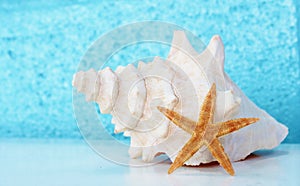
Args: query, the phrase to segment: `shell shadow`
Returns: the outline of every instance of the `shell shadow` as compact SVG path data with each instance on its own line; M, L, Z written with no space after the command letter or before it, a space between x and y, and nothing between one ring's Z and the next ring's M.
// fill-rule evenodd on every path
M246 158L242 160L236 161L234 162L241 162L248 161L250 162L263 160L288 155L289 153L288 151L278 150L259 150L257 151L256 151L247 156ZM199 168L203 170L203 169L212 168L216 168L220 166L218 162L216 161L212 161L214 162L200 164L199 166L193 166L185 165L182 167L187 167L190 169L199 169ZM167 160L162 163L166 164L170 164L172 163L169 158L168 160Z
M255 160L253 159L258 160L262 160L272 158L278 157L286 155L290 154L289 153L288 151L278 150L259 150L257 151L256 151L252 153L243 160L240 160L240 161Z

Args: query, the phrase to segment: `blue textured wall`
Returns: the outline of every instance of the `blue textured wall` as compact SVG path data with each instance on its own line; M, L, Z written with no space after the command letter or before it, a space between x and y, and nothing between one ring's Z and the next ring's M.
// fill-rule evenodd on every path
M77 128L72 109L72 92L71 81L80 59L89 45L101 35L121 25L142 20L160 20L177 24L193 32L207 43L212 35L217 34L221 35L226 49L226 70L231 77L254 102L290 128L290 134L285 142L300 142L300 127L298 117L300 115L299 62L298 37L297 28L299 14L296 4L291 0L286 0L282 2L268 1L262 1L258 3L232 0L225 3L220 3L213 1L196 1L192 3L177 2L173 1L157 2L124 1L93 3L89 1L34 1L9 0L0 2L0 80L1 84L0 93L0 137L54 137L79 138L80 134Z

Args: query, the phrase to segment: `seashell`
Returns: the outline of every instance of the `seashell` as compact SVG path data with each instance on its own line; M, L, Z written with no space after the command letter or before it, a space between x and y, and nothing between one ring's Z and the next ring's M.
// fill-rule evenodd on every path
M288 133L288 128L274 119L274 118L254 104L228 76L224 71L224 47L221 39L218 35L213 37L205 50L199 55L192 47L183 31L175 31L170 52L166 60L156 57L150 63L139 62L138 66L129 65L125 67L119 66L114 73L109 67L97 72L92 69L86 72L77 72L73 79L73 85L80 92L86 95L86 101L94 101L99 104L101 113L110 113L112 117L112 122L115 126L115 133L124 132L125 136L131 136L129 152L131 158L141 158L145 161L150 161L158 155L164 153L173 161L179 151L191 136L189 134L176 126L157 110L157 106L161 106L177 112L193 120L198 119L199 109L212 83L216 83L218 89L214 119L215 122L237 118L253 117L260 118L258 122L220 138L222 144L231 161L237 161L245 158L251 153L260 149L270 149L276 147L284 140ZM187 161L185 165L198 165L215 161L208 149L202 148Z

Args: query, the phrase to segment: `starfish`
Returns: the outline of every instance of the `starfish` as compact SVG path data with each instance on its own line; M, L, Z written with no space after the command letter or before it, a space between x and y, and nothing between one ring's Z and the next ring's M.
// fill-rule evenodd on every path
M173 111L163 107L157 106L158 110L161 112L176 125L185 131L192 135L188 142L184 146L180 151L177 156L175 160L171 165L167 173L170 174L175 170L180 167L196 153L202 146L206 145L211 153L224 169L232 176L234 175L234 170L230 161L227 155L224 151L224 149L218 138L225 135L256 122L260 119L256 118L243 118L233 119L225 122L213 123L214 111L215 107L216 95L216 87L215 83L214 83L206 96L204 101L200 112L198 121L196 122Z

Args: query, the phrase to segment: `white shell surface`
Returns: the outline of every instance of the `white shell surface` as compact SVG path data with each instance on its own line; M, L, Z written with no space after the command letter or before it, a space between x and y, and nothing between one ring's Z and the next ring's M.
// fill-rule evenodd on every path
M214 120L215 122L244 117L255 117L260 118L259 122L246 127L220 138L222 144L231 161L237 161L243 159L256 150L273 148L280 144L288 134L288 129L254 104L227 75L224 71L224 47L220 36L214 36L206 49L200 55L195 51L182 31L175 31L171 49L167 61L157 57L150 63L140 62L137 68L132 65L118 67L115 73L108 68L100 71L91 70L75 74L73 81L73 86L86 95L87 101L95 101L99 104L102 113L110 113L113 117L112 122L115 126L115 132L124 132L124 135L132 137L129 153L132 158L141 158L145 161L151 161L157 154L166 153L173 162L177 154L190 137L190 135L176 126L157 110L157 106L162 106L176 111L187 117L196 121L203 101L212 83L217 83L217 99ZM191 165L197 165L210 162L215 160L207 149L204 147L184 164Z

